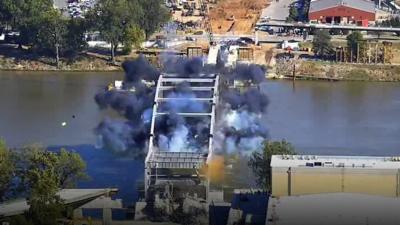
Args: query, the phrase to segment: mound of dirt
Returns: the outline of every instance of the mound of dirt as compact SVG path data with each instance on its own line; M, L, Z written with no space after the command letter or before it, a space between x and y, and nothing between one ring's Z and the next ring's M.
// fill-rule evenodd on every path
M268 5L268 0L221 0L210 10L209 14L209 18L211 25L212 32L221 34L229 32L233 32L236 34L249 34L252 30L261 13L262 9Z

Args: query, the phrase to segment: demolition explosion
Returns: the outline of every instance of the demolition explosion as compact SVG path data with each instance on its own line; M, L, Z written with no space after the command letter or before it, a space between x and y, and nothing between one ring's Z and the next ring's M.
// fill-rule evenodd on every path
M233 68L220 68L204 65L200 58L169 58L163 62L162 72L155 68L144 57L140 57L135 60L122 63L125 74L124 81L96 95L95 100L102 109L110 108L116 111L124 118L116 119L107 118L99 124L95 131L99 138L100 145L117 152L137 157L145 157L145 191L147 197L155 191L162 192L165 185L173 184L177 186L194 187L202 189L200 196L208 200L209 183L207 177L202 171L209 166L216 157L234 153L246 154L260 148L263 142L268 136L267 130L261 122L261 116L266 110L268 103L268 97L260 90L259 85L265 81L265 71L257 65L240 64Z

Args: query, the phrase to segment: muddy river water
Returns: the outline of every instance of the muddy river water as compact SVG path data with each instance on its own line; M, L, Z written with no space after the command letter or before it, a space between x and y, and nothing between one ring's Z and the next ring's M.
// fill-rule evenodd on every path
M261 88L268 94L270 102L264 121L269 129L270 138L274 140L286 139L293 144L298 152L308 154L363 155L400 155L400 83L341 82L296 81L295 85L291 81L269 81ZM93 130L105 115L96 105L93 98L96 93L112 80L122 78L122 73L94 73L22 72L4 72L0 73L0 137L4 138L9 146L16 147L32 143L40 143L46 146L68 146L81 153L88 164L88 173L94 177L93 181L81 184L82 187L93 187L116 186L131 190L136 187L136 181L143 178L143 162L113 156L106 151L96 150L93 146L96 140ZM135 196L130 195L128 199L133 200ZM116 175L123 175L112 179Z

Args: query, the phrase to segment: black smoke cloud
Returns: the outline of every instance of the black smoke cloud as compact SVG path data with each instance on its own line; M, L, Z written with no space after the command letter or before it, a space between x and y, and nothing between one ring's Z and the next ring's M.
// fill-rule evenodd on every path
M222 72L222 69L212 65L203 65L203 58L199 57L187 58L176 56L165 56L161 58L163 66L163 72L167 73L176 74L181 77L188 78L194 78L210 76L213 74Z
M232 70L234 71L229 72L227 77L231 79L245 81L249 81L254 84L259 84L263 82L265 82L266 78L265 77L265 69L257 65L251 64L239 64Z
M101 109L111 108L119 113L123 120L107 118L99 124L95 131L99 138L100 146L119 152L135 156L141 156L145 155L150 134L151 116L155 93L155 85L147 85L144 81L151 81L155 84L161 72L150 64L143 56L136 59L124 62L122 66L125 72L123 91L119 90L103 90L95 96L95 101ZM208 111L211 106L211 102L201 102L190 100L195 97L213 97L209 93L193 92L188 83L182 82L176 88L164 93L164 97L174 98L174 101L167 101L159 104L159 109L169 114L158 117L156 123L155 144L162 151L189 151L204 152L208 147L210 119L181 117L177 112L195 112ZM219 150L228 152L244 150L250 150L260 144L268 135L267 129L260 124L260 115L264 113L268 105L268 98L256 88L250 88L244 92L229 89L221 91L220 100L222 104L221 115L217 124L216 146L219 146ZM218 69L212 66L204 66L200 58L189 59L178 57L168 57L163 62L163 72L189 78L209 76L215 73L221 74L222 81L227 83L232 79L245 81L255 84L259 84L265 81L263 69L255 65L240 65L233 69Z
M154 66L150 64L148 60L146 60L142 55L137 58L138 59L125 61L122 65L123 70L124 68L125 74L125 81L128 83L138 83L142 80L153 81L157 81L158 77L159 77L160 73Z
M244 92L239 91L241 90L234 89L227 91L222 94L222 98L224 99L224 102L228 103L230 107L230 109L235 110L247 111L255 113L264 113L266 110L269 103L268 96L264 93L263 93L257 89L253 88L247 90Z

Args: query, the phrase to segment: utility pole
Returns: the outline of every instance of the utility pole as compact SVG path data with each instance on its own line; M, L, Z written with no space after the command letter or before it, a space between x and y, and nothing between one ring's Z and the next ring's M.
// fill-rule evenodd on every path
M293 63L294 61L293 66L293 83L296 79L296 65L294 60Z
M257 31L255 31L255 45L258 45L259 43L259 32Z
M357 57L356 55L357 59L356 57L356 62L359 63L359 56L360 50L359 52L360 48L359 43L357 43Z
M372 63L371 62L371 45L369 45L368 54L368 64Z
M57 69L60 69L60 65L59 54L59 44L57 43L55 44L56 52L56 59Z
M353 50L351 46L350 53L350 63L354 62L353 61Z
M53 35L54 39L56 54L56 64L58 70L60 67L59 52L59 39L57 27L55 27Z
M287 172L288 176L288 196L291 196L292 192L291 189L292 191L292 171L291 167L289 167Z

